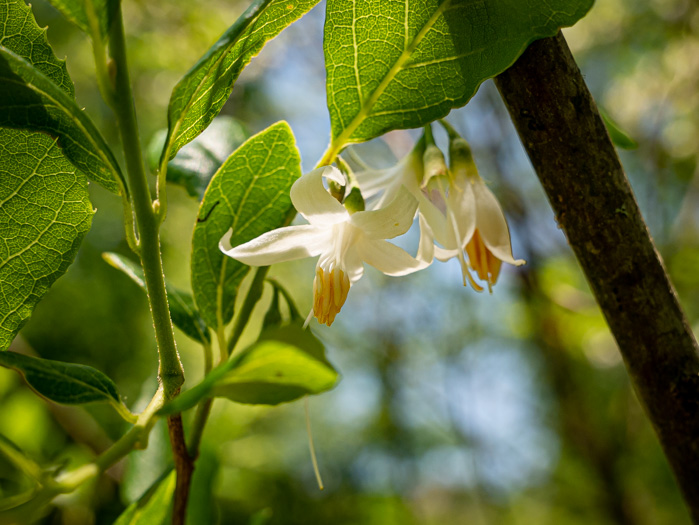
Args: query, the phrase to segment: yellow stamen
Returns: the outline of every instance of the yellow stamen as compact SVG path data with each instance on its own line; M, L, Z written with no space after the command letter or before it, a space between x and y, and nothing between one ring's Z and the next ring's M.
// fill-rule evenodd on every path
M314 292L314 314L320 323L330 326L346 300L350 287L350 282L348 276L340 269L336 267L326 273L322 268L318 267L316 271L313 288Z
M495 257L485 245L477 228L465 249L469 257L470 266L474 269L481 280L487 282L490 293L492 293L492 287L496 282L499 275L501 265L501 261Z

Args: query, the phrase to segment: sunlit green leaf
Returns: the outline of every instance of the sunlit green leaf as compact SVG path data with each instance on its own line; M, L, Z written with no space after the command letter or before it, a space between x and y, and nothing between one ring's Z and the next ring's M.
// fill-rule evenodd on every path
M161 410L161 414L169 414L187 410L206 397L224 397L240 403L273 405L294 400L306 395L317 394L333 388L338 380L338 373L327 360L322 343L309 331L302 328L298 322L265 330L258 341L215 369L199 384L179 396Z
M65 60L60 60L56 58L46 38L46 29L39 28L30 9L23 0L0 0L0 19L3 23L0 27L0 45L12 51L32 64L54 83L67 93L70 97L74 97L74 87L66 68Z
M200 207L192 243L192 287L195 300L207 325L215 329L226 324L232 317L236 293L249 267L223 254L218 247L221 238L231 227L233 231L231 242L234 246L249 240L284 224L292 207L289 196L291 185L301 174L300 159L291 130L286 122L279 122L249 139L229 157L212 179Z
M173 496L176 485L176 473L173 471L157 480L149 489L138 501L131 504L127 508L114 523L114 525L162 525L169 522L168 518L171 511Z
M50 400L58 403L72 405L100 402L108 402L117 409L121 415L128 415L128 411L122 403L116 387L110 378L94 368L83 365L56 361L28 356L14 352L0 352L0 366L15 370L23 375L26 381L36 392Z
M206 343L210 341L210 336L207 328L196 307L190 294L182 291L166 283L166 288L171 316L174 324L187 335L196 341ZM115 253L104 253L103 257L109 264L125 273L146 292L146 287L143 270L140 265Z
M57 9L68 19L74 23L86 33L93 36L96 32L93 28L97 30L101 38L105 39L116 11L119 6L119 0L48 0Z
M225 116L221 116L214 119L210 126L190 143L185 145L167 165L167 182L183 186L191 197L196 197L200 202L212 177L229 155L243 143L250 136L246 128L236 119ZM148 160L153 171L157 170L159 159L168 130L164 130L151 141L148 153Z
M256 0L249 7L180 81L174 88L169 104L168 113L169 134L161 158L161 164L173 158L179 149L192 140L205 129L219 112L232 92L233 85L242 70L267 42L311 9L320 0Z
M90 228L93 212L88 196L86 179L63 155L55 140L43 134L21 130L0 129L0 237L4 240L0 245L0 350L6 349L22 326L30 317L35 306L50 287L67 269L74 259L81 241Z
M73 98L51 80L39 69L20 56L4 47L0 48L0 126L46 132L58 140L58 145L69 160L91 179L113 192L118 193L120 189L115 177L121 177L118 165L109 148L94 125L86 115L77 105Z
M390 130L419 127L446 115L451 108L462 106L473 96L481 83L508 68L533 40L555 34L561 26L570 26L587 13L594 0L557 0L549 3L536 0L502 0L495 2L464 0L425 0L421 2L373 0L327 0L324 47L326 64L328 106L330 111L333 149L340 150L346 143L367 141Z

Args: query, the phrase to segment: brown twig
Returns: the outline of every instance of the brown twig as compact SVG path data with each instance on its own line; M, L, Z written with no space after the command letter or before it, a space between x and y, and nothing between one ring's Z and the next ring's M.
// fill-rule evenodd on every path
M194 462L189 454L186 446L181 414L177 414L168 417L167 422L177 476L174 500L174 505L172 519L172 525L185 525L185 520L192 475L194 470Z
M699 522L699 359L699 350L641 214L627 179L597 109L561 33L554 37L534 42L512 67L497 77L495 81L562 228L588 280L619 347L636 391L656 431L695 521Z

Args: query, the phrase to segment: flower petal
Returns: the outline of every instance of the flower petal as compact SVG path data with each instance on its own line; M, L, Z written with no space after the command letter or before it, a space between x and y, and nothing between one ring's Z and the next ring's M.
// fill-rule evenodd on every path
M369 170L362 170L354 174L359 185L362 195L366 199L370 199L385 190L388 191L389 187L396 183L400 183L399 173L400 165L385 169Z
M475 200L475 195L471 184L467 183L464 185L451 185L446 201L447 205L447 241L443 243L445 248L450 249L463 249L471 239L476 228L477 212Z
M421 220L423 219L430 228L435 240L439 243L443 245L446 243L447 235L447 221L444 214L424 193L420 192L418 195L418 203L419 213Z
M526 263L521 259L515 260L512 253L510 233L503 211L496 197L480 178L472 184L475 199L477 222L477 227L484 244L492 253L497 258L512 265L519 266Z
M442 262L445 262L454 257L456 257L463 251L459 249L454 249L450 250L444 249L439 246L434 246L434 258Z
M343 258L343 265L345 273L347 274L350 280L350 284L354 284L363 276L364 270L362 259L356 247L353 247L346 251Z
M364 241L359 243L357 247L360 257L367 263L373 266L385 274L392 276L400 276L409 274L425 268L430 265L428 262L419 260L413 257L401 248L390 243L384 240L378 240L364 239Z
M335 167L326 166L314 170L300 177L292 186L290 193L291 200L298 212L311 224L322 225L334 224L348 220L349 214L342 204L332 197L323 184L323 176L341 184L346 184L344 177Z
M432 230L423 215L419 213L420 237L418 251L416 259L430 265L433 261L435 252L434 237Z
M405 187L401 187L394 198L386 207L375 210L357 212L351 215L350 221L352 225L362 230L366 236L372 239L386 239L395 237L403 234L409 230L412 224L418 204L416 200Z
M310 225L299 225L280 228L268 232L248 242L231 248L230 241L232 230L228 231L221 240L219 244L220 249L227 255L245 264L253 266L266 266L276 263L319 255L327 247L331 244L331 229Z

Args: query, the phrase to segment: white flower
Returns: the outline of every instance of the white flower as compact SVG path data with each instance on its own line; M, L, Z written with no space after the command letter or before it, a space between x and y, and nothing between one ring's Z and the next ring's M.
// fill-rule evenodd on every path
M470 274L469 267L476 272L480 280L485 281L490 291L498 278L502 262L518 266L525 264L525 260L513 258L509 229L502 209L497 199L477 173L467 175L452 172L452 179L446 199L446 219L445 230L439 231L439 226L431 225L436 239L442 243L445 249L435 248L435 257L443 262L457 256L461 264L465 283L467 278L478 292L483 288L475 282ZM464 260L464 250L468 256L468 268Z
M482 292L482 288L473 278L469 270L473 269L481 280L486 282L490 291L498 278L502 261L517 266L524 264L524 260L513 258L509 230L502 208L494 195L487 187L477 171L466 142L462 138L451 141L450 154L451 170L446 170L442 154L434 145L426 147L420 143L392 169L377 171L368 170L356 174L363 193L369 197L384 192L379 201L379 205L399 187L406 187L419 203L421 235L418 257L429 263L433 256L442 261L457 257L461 264L464 285L469 281L475 290ZM425 248L435 242L433 251ZM440 158L444 169L440 169Z
M220 248L224 253L248 265L261 266L307 257L319 256L313 285L314 293L313 312L320 323L331 325L344 303L350 288L364 273L363 263L368 263L387 275L398 276L409 274L429 265L411 256L402 249L386 241L407 232L413 221L417 203L407 190L399 189L390 203L383 209L351 213L326 190L323 184L323 177L345 184L344 176L335 167L323 167L304 175L295 182L290 193L292 204L310 224L284 227L266 233L248 242L235 247L230 246L230 231L221 239Z

